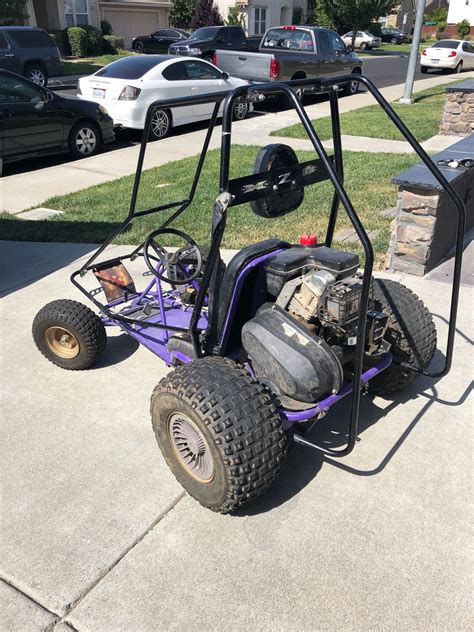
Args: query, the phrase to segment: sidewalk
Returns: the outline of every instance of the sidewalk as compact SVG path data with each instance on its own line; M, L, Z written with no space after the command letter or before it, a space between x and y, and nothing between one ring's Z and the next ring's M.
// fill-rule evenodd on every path
M288 465L270 493L234 517L212 514L185 495L166 466L156 446L148 413L150 392L167 370L161 361L120 334L110 335L105 356L96 368L82 372L61 371L36 352L31 337L31 323L38 308L58 297L81 299L68 279L94 247L89 244L52 244L0 242L2 257L8 265L2 276L2 287L10 289L0 306L3 328L0 390L2 402L2 542L0 596L0 629L10 632L40 631L57 632L211 632L325 630L472 630L471 589L472 554L470 529L472 409L468 401L472 371L472 287L463 287L460 299L455 355L451 374L439 381L422 378L391 401L362 397L360 440L351 456L334 462L302 447L292 449ZM441 351L445 348L450 286L438 281L386 274L407 284L424 300L434 315ZM339 433L343 442L349 407L343 400L320 421L311 437L320 443ZM132 273L142 273L142 263L136 261ZM434 360L436 370L442 365L441 352ZM117 255L123 247L113 246L110 251Z
M0 180L0 190L1 210L15 214L32 207L39 207L48 197L74 192L93 185L109 181L135 172L138 157L139 147L135 146L80 160L23 174L5 177ZM277 137L269 136L271 132L300 121L295 111L285 111L272 114L261 115L234 124L233 143L260 145L277 142ZM168 162L200 153L204 136L203 130L172 137L148 144L145 164L145 168L152 168ZM392 143L402 143L402 141L380 141L376 139L369 140L345 137L345 148L360 151L378 151L382 148L393 147ZM370 94L361 93L340 100L340 113L363 107L374 102ZM451 75L433 77L419 82L415 82L414 91L428 88L454 81ZM329 115L329 105L327 101L306 107L310 118L318 118ZM382 88L381 93L389 101L399 98L403 91L403 84ZM308 141L286 138L285 142L297 148L309 148ZM217 130L211 142L211 148L219 146L220 138ZM465 73L466 77L474 77L473 73ZM403 142L403 152L408 149Z

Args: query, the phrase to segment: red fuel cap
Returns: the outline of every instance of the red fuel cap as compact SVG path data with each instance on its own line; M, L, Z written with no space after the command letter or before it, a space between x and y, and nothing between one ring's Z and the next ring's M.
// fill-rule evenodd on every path
M299 241L300 245L307 246L313 246L317 245L317 236L314 234L303 234L302 236L301 234Z

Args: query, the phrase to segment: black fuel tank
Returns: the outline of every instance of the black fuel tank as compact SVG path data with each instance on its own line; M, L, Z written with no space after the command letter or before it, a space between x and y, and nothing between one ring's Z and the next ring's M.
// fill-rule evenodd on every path
M315 402L325 396L340 389L343 379L343 372L339 360L326 342L312 333L280 307L271 303L266 303L258 311L255 317L246 323L242 329L242 343L251 360L256 376L277 393L305 403Z

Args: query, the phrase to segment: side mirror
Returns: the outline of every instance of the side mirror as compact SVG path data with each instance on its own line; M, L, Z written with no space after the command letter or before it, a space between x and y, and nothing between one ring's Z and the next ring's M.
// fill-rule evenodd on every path
M353 48L352 45L347 45L346 48L347 53L351 53L353 52Z
M217 43L223 43L225 41L223 36L219 36L216 40Z
M229 73L224 71L221 75L222 79L227 80L231 77L230 76Z

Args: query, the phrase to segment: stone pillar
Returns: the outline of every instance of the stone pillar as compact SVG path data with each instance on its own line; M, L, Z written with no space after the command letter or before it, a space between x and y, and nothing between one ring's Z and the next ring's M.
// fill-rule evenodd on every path
M468 80L459 84L446 88L446 99L439 131L440 135L456 135L463 136L468 135L474 132L474 80Z

